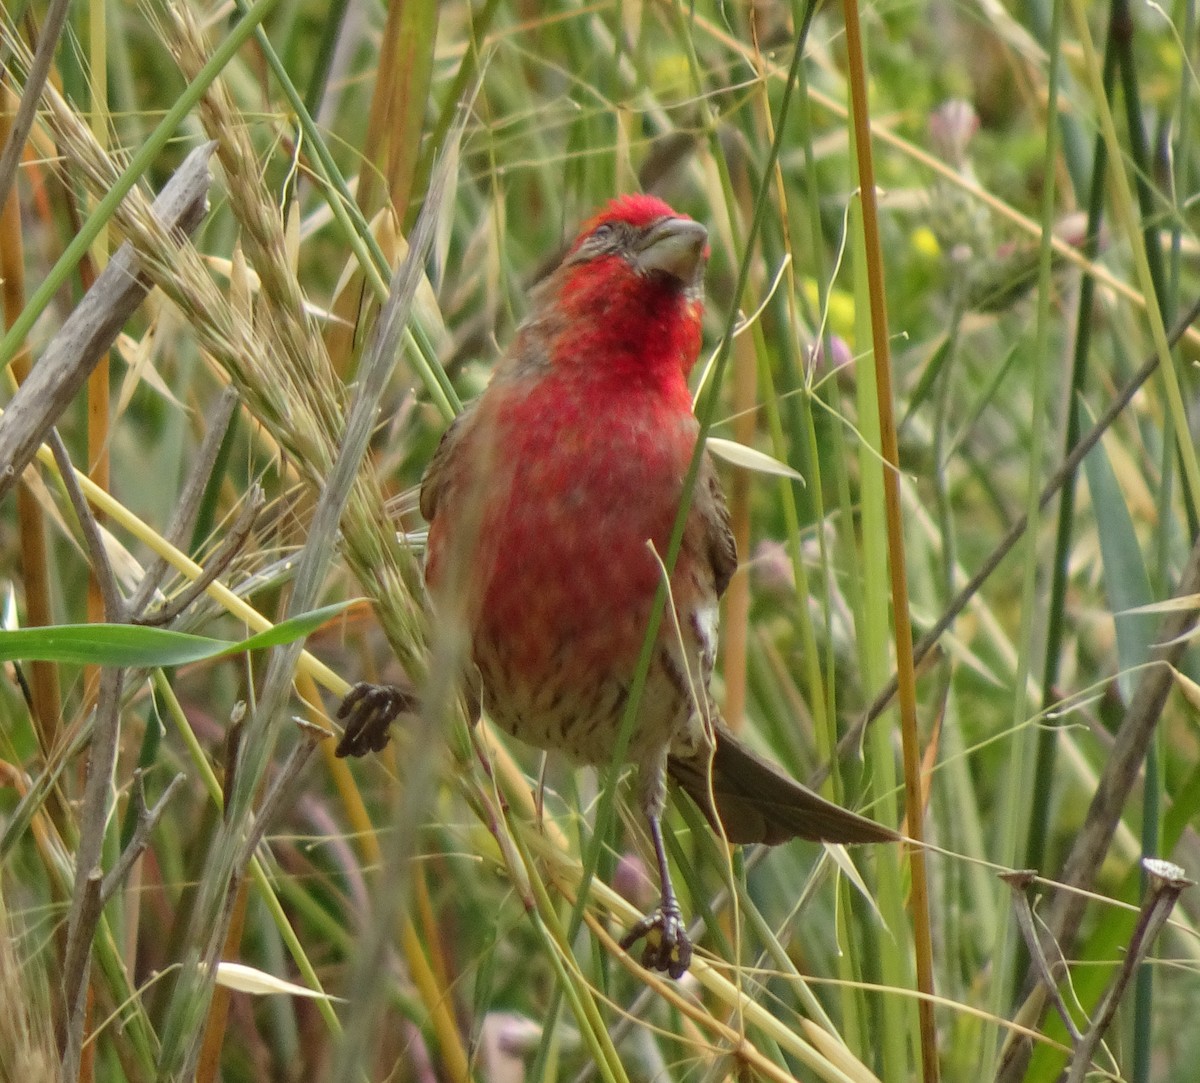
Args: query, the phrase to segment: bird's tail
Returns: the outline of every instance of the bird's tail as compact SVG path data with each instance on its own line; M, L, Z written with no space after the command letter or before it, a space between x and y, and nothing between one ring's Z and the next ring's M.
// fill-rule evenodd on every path
M671 756L668 766L669 773L691 797L716 829L713 801L728 842L778 844L794 838L839 843L860 843L894 841L900 837L895 831L826 800L750 750L719 720L715 731L716 743L711 763L711 790L708 757L703 754L687 759Z

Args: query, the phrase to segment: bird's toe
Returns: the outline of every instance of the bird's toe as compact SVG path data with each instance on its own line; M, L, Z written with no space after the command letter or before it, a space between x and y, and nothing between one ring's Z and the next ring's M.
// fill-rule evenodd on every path
M640 940L645 939L641 960L645 968L667 973L674 979L679 979L688 971L693 949L680 911L677 906L661 906L639 921L620 942L622 949L627 950Z
M397 717L416 708L415 697L410 691L391 685L380 685L361 682L353 687L340 704L336 717L345 722L345 730L335 751L338 757L353 756L357 757L382 750L389 741L389 726Z

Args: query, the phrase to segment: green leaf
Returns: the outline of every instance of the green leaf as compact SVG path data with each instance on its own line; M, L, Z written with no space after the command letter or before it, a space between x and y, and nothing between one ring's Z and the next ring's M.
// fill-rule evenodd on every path
M1147 660L1159 619L1145 608L1153 602L1154 597L1128 506L1102 441L1083 461L1097 525L1104 572L1104 589L1114 616L1120 672L1117 683L1127 703L1132 696L1136 669Z
M0 632L0 662L20 660L146 668L182 665L285 644L305 637L354 603L347 601L328 606L291 618L249 638L235 642L157 628L122 624L93 624L67 625Z
M741 443L717 437L709 436L706 442L707 449L715 456L737 467L769 475L788 478L803 484L805 480L800 473L788 465L769 455Z

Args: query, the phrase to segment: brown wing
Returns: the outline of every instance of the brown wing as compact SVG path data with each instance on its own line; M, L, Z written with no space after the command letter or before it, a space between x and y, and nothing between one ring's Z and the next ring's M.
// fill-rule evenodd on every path
M694 503L695 510L703 525L705 549L713 569L716 593L719 598L725 591L737 567L738 559L735 539L731 530L727 505L710 455L706 452L701 466Z
M900 837L891 829L830 802L761 757L731 733L722 720L714 720L716 743L709 776L709 758L702 752L689 758L671 756L668 765L669 774L681 785L715 827L718 815L729 842L779 844L793 838L842 843L864 843L893 841Z
M470 429L476 406L474 402L465 408L451 423L444 433L435 452L426 469L421 482L418 506L427 522L431 522L436 514L438 504L449 480L451 460L464 435Z

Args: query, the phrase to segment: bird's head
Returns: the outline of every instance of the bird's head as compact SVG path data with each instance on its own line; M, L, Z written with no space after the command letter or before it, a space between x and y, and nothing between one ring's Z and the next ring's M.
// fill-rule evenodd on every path
M634 194L616 198L584 224L558 268L542 283L534 300L534 318L549 334L551 363L571 367L582 365L600 377L605 371L618 378L638 373L675 382L690 371L699 353L703 307L703 275L709 252L705 227L653 196Z
M706 227L684 215L678 214L662 200L650 195L632 194L615 199L585 223L564 260L564 270L578 269L580 277L637 277L650 285L681 293L696 301L702 297L704 269L709 252Z

